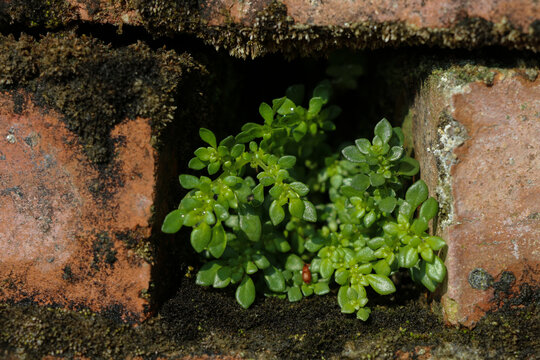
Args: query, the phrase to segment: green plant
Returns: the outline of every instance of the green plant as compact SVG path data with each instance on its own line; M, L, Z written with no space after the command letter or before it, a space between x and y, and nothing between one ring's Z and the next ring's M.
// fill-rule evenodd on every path
M444 280L446 269L437 252L446 244L441 238L427 234L428 222L438 213L438 202L433 198L429 198L426 184L420 179L405 190L406 185L418 171L418 162L404 153L402 131L383 118L376 126L373 140L359 139L342 150L343 158L332 152L326 141L326 133L336 128L333 121L340 113L338 106L326 106L331 94L329 82L324 82L315 88L307 109L301 106L304 88L298 85L289 88L285 97L273 100L272 105L262 103L258 111L264 120L264 124L246 123L237 137L230 136L219 142L210 130L200 128L200 136L209 146L198 148L188 166L195 170L206 169L211 178L206 176L180 175L180 183L188 191L177 209L167 215L161 229L166 233L175 233L183 226L191 227L191 245L206 261L197 274L196 284L218 288L236 285L236 300L246 309L253 303L257 290L267 295L286 296L291 301L298 301L304 296L327 294L336 286L338 303L344 313L356 313L358 318L366 320L370 313L366 291L368 286L383 296L397 290L389 276L401 268L409 269L413 278L432 291Z

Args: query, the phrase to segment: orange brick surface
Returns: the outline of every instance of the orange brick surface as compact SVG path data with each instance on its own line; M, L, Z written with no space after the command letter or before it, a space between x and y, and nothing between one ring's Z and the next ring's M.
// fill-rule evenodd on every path
M114 162L106 173L89 162L76 136L66 128L59 114L36 106L27 97L21 110L16 111L10 95L5 93L0 96L0 301L16 301L29 300L43 304L57 304L67 306L84 306L96 311L115 310L121 317L138 319L142 317L148 301L140 296L148 288L150 279L150 265L124 243L126 238L147 238L150 234L150 219L154 193L154 173L155 151L150 144L151 128L145 119L127 120L114 128L111 135L116 155Z
M540 282L540 79L530 72L506 70L494 72L493 82L459 80L455 72L441 71L429 78L414 105L413 128L416 156L420 159L422 176L441 203L443 209L436 230L448 242L448 251L445 263L448 269L448 280L442 296L443 312L448 323L472 326L488 311L497 309L506 299L519 297L524 285L538 288Z

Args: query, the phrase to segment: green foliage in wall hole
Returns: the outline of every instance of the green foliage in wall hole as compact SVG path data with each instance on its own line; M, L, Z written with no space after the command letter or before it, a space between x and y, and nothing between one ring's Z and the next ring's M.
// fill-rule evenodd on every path
M383 118L375 127L373 140L359 139L336 154L326 143L327 133L335 128L334 120L340 113L338 106L326 106L333 90L327 81L315 87L307 107L303 107L304 86L292 86L286 91L286 96L260 105L259 112L265 122L244 124L239 135L227 137L219 142L209 129L200 128L200 137L208 145L197 149L188 166L195 170L206 170L209 176L180 175L180 185L189 190L177 209L167 215L161 229L166 233L175 233L183 226L192 228L190 239L192 246L206 260L196 277L197 285L219 287L236 286L236 301L246 309L254 302L256 293L287 298L292 302L314 294L321 295L337 291L337 300L343 313L355 313L359 319L366 320L370 313L366 289L370 287L379 294L386 295L397 291L390 276L401 268L409 269L413 279L433 292L446 276L446 268L437 253L446 244L442 238L428 234L428 223L438 213L438 202L433 198L429 198L426 184L420 179L406 188L419 169L417 160L407 156L403 146L403 132Z

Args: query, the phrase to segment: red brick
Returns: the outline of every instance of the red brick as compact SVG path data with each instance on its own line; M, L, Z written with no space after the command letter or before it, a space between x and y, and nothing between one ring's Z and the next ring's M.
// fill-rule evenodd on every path
M154 170L156 154L150 143L151 127L145 119L126 120L114 128L111 134L116 154L113 166L108 173L113 178L105 178L98 168L89 162L76 136L66 128L59 114L39 108L26 98L22 112L16 113L10 95L0 93L0 301L15 301L30 300L42 304L57 304L65 306L85 306L96 312L114 308L125 318L141 319L148 304L140 294L149 287L151 266L139 255L140 251L128 248L121 235L129 234L131 239L147 239L151 231L150 217L154 196Z
M540 283L540 82L535 70L499 70L468 67L436 72L429 77L414 105L413 124L415 151L421 163L421 173L432 192L441 201L443 212L437 224L437 233L446 239L448 246L447 258L448 280L441 299L444 316L448 323L472 326L488 311L497 309L500 304L496 296L516 296L525 282L536 288ZM509 282L508 294L493 291L501 281ZM485 81L474 81L474 77L481 77Z
M526 32L535 20L540 19L540 7L537 2L528 0L477 1L461 0L456 1L426 0L391 0L375 1L356 0L352 1L334 0L317 1L305 0L281 0L287 8L287 14L298 24L314 26L337 26L365 22L377 23L392 22L402 22L418 28L447 28L453 26L465 18L481 18L494 23L508 22ZM203 3L203 18L209 21L209 25L222 25L232 21L252 26L258 12L268 7L274 1L270 0L256 0L247 2L234 0L210 0Z

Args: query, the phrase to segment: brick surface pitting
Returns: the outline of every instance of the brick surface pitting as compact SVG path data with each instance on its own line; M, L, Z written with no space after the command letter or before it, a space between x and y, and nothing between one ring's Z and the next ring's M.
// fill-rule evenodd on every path
M427 0L389 0L377 1L355 0L350 1L336 0L315 1L307 0L281 0L287 8L287 12L297 24L317 26L345 26L360 22L371 22L375 23L392 22L404 22L415 27L444 28L452 27L464 19L469 18L480 18L490 22L497 23L506 22L523 31L527 32L536 20L540 20L540 6L537 2L528 0L476 1L463 0L455 1ZM239 1L235 0L210 0L202 3L201 7L203 16L212 25L222 25L231 20L246 25L252 25L258 13L269 6L274 0Z
M23 103L14 104L11 94L2 93L0 99L0 301L16 301L29 300L43 304L57 304L67 306L84 306L96 311L114 311L117 316L134 320L143 318L148 301L142 296L150 285L150 264L144 260L144 251L126 243L126 238L132 241L149 238L151 230L151 208L154 198L154 171L156 154L150 143L151 127L146 119L127 120L113 127L111 136L116 157L107 170L90 163L76 135L67 129L58 113L35 106L24 93L16 98Z
M448 323L472 326L488 311L497 309L507 297L518 296L524 284L538 288L540 284L540 142L540 82L536 70L495 70L482 68L464 70L454 68L447 71L439 71L429 77L415 103L413 118L413 130L416 156L420 159L422 176L442 204L443 211L438 222L437 231L449 244L445 263L448 269L447 287L443 290L442 302L445 319ZM485 81L475 81L459 75L477 73Z

